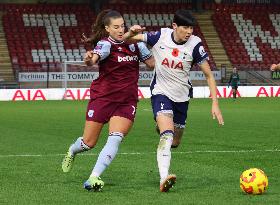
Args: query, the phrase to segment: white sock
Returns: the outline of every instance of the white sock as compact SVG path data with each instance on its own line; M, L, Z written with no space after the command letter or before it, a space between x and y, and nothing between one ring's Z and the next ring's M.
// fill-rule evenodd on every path
M115 157L118 151L119 144L121 143L123 136L123 134L118 132L113 132L111 133L110 133L106 144L105 145L99 155L96 163L94 167L90 176L92 176L99 177L105 170L108 167Z
M83 142L83 138L81 137L79 137L75 142L75 143L70 146L69 151L72 155L76 155L75 154L83 152L91 149L91 147L90 147Z
M171 147L173 139L174 132L171 130L167 130L160 134L160 141L157 150L157 159L160 177L160 183L167 178L168 174L169 174L169 170L171 158Z

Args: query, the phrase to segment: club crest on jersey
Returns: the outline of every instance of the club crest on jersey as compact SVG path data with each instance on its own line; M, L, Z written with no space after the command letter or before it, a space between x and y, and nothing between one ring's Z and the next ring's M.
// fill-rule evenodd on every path
M135 52L135 48L134 44L130 44L129 47L129 49L133 52Z

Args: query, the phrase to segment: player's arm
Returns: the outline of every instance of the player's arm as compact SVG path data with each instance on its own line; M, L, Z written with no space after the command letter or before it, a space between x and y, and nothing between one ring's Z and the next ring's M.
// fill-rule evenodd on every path
M144 61L143 61L147 66L148 68L153 69L154 69L155 65L155 60L153 56L151 56L151 57L147 59Z
M228 84L228 88L232 80L232 75L231 73L230 78Z
M237 82L239 86L240 84L240 78L238 73L237 75Z
M109 42L105 41L99 41L95 47L92 51L87 51L84 57L84 61L86 65L91 66L95 64L100 60L102 60L109 56L110 52L111 44Z
M198 42L196 46L194 47L192 55L194 64L197 63L203 72L206 78L212 97L212 115L214 120L216 117L219 123L219 124L223 125L224 123L222 115L219 107L216 90L216 83L207 60L209 59L209 57L207 53L205 51L201 42L202 41Z
M87 66L91 66L97 63L100 57L98 54L93 53L93 51L87 51L85 55L84 56L84 61Z
M144 34L140 33L145 30L145 27L142 27L138 25L135 25L131 27L128 32L125 33L123 37L125 42L130 43L132 43L139 42L144 40Z
M126 33L124 38L126 42L137 42L142 41L146 43L150 46L152 47L157 43L160 38L161 34L161 31L153 32L142 34L141 33L145 28L140 27L142 26L135 25L130 28L129 32Z
M140 61L144 62L147 66L149 68L153 69L155 66L155 62L154 57L153 57L151 52L143 42L139 42L137 43L140 53Z
M270 70L271 68L271 72L272 71L280 70L280 63L278 64L272 64Z
M199 65L205 76L209 87L212 98L212 113L213 119L217 119L220 125L224 125L224 122L222 114L219 107L217 96L216 87L216 83L207 60L204 60L203 62L199 64Z

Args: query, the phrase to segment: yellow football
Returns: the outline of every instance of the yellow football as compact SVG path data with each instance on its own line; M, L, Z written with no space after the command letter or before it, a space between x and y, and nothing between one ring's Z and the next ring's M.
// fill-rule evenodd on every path
M240 187L242 191L248 194L261 194L265 192L267 190L268 186L268 179L264 172L260 169L256 168L250 168L242 173L240 177Z

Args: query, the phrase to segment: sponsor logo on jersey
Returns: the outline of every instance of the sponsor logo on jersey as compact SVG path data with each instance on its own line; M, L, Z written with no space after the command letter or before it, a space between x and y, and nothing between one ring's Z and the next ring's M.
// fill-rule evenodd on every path
M101 50L103 46L103 44L97 44L95 48L93 49L97 50Z
M129 49L133 52L135 52L135 48L134 44L130 44L129 47Z
M118 62L125 62L134 61L138 61L138 56L136 55L132 56L126 56L122 57L118 56Z
M171 59L165 58L164 58L161 64L166 66L166 67L174 69L178 69L183 70L183 65L182 61L177 62Z

